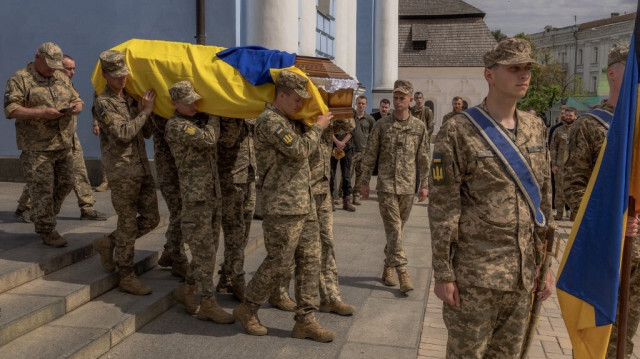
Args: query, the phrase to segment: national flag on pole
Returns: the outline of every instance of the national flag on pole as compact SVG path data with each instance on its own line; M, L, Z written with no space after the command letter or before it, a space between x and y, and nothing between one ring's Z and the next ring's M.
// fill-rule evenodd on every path
M575 358L604 358L612 325L616 318L621 257L628 208L629 196L636 198L636 212L640 203L640 149L638 131L639 108L638 89L640 82L638 70L638 44L640 27L637 19L614 117L584 195L561 262L557 280L558 297L562 313L573 347Z

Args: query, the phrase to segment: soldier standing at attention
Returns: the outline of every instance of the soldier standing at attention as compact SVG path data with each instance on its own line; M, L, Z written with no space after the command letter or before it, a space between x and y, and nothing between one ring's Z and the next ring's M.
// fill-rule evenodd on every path
M353 205L361 205L360 198L360 185L362 174L361 162L368 140L369 135L375 123L375 121L372 116L366 114L367 101L367 97L361 95L356 98L356 111L355 128L352 133L355 150L352 163L352 173L354 177Z
M125 62L124 54L113 50L100 53L101 70L107 84L104 90L94 101L94 110L100 129L100 140L102 156L111 189L112 204L118 216L117 229L110 234L94 241L92 246L100 254L102 266L109 271L113 271L117 263L120 280L118 289L136 295L146 295L151 293L151 288L141 283L134 274L134 264L135 240L154 229L160 220L155 186L145 148L144 137L150 137L154 124L148 119L153 110L156 94L153 89L147 90L143 95L140 103L136 106L135 101L124 89L130 71Z
M456 115L457 114L462 112L463 104L464 104L463 99L459 96L455 96L452 101L452 111L444 115L442 121L442 126L449 119Z
M63 69L63 54L58 45L48 42L41 45L35 55L35 60L22 69L15 72L7 82L4 95L4 111L7 118L15 118L17 145L22 152L20 157L29 193L33 203L33 218L35 229L45 244L54 247L63 247L68 243L56 230L56 217L64 200L73 187L74 182L73 173L72 142L74 135L74 116L82 111L83 103L66 75L58 71Z
M443 302L443 318L448 331L447 358L519 358L527 325L536 270L542 259L542 242L538 239L546 230L547 220L551 214L551 189L546 127L542 120L524 111L516 110L516 102L526 94L531 76L531 49L529 43L521 39L505 39L484 55L484 75L489 87L488 95L481 104L451 118L441 127L435 142L430 190L429 214L432 242L435 293ZM552 278L549 271L546 289L537 295L543 300L551 294Z
M422 92L415 92L414 97L415 105L410 108L411 115L423 122L427 128L429 139L430 140L434 129L433 116L433 111L428 107L424 105L424 96Z
M563 124L553 133L550 144L551 164L551 169L554 176L556 185L555 190L554 202L556 210L555 220L562 220L565 206L563 181L565 170L565 163L568 158L568 138L569 132L573 123L577 117L576 109L572 107L567 107L563 119ZM573 213L571 218L574 218Z
M193 256L186 277L185 284L174 292L174 298L179 302L184 304L189 314L198 314L198 319L211 320L217 323L225 324L234 323L233 316L222 309L217 303L214 296L213 277L215 266L215 258L220 232L221 205L220 186L216 162L216 143L220 133L219 117L211 117L205 126L193 117L197 112L197 101L202 97L194 90L190 81L180 81L169 88L172 104L176 110L175 115L166 124L165 137L176 160L178 171L183 208L181 212L181 230ZM199 307L196 298L196 291L201 299Z
M267 253L266 257L247 286L243 303L234 309L234 315L243 325L247 333L253 335L267 335L267 329L260 324L257 314L259 308L279 282L290 270L290 263L295 260L296 312L292 338L309 338L322 342L331 342L336 334L319 326L314 315L317 300L320 265L320 244L316 208L311 194L309 157L317 148L323 130L328 127L332 117L330 113L318 116L317 122L302 135L302 121L289 120L302 106L302 99L311 97L305 88L309 80L284 69L277 78L274 102L266 105L256 124L255 142L258 170L258 184L263 190L264 206L263 229Z
M394 276L393 269L397 271L400 282L400 291L405 294L414 289L406 268L408 262L402 245L402 231L410 215L416 183L416 168L418 172L421 185L418 192L418 202L426 200L428 192L429 146L427 129L424 123L412 116L409 110L413 88L411 82L404 80L397 80L394 84L393 96L394 108L392 114L376 122L371 132L361 166L363 174L361 192L364 199L369 199L369 183L376 160L379 155L377 187L380 214L384 224L387 242L384 250L385 258L382 279L385 285L394 286L398 284Z
M217 144L218 159L217 163L221 186L222 201L225 205L225 209L222 213L222 226L224 237L224 261L221 266L220 276L216 291L222 293L232 292L238 301L243 301L245 292L244 251L247 244L256 201L255 179L256 175L256 164L254 143L255 119L220 118L220 137Z

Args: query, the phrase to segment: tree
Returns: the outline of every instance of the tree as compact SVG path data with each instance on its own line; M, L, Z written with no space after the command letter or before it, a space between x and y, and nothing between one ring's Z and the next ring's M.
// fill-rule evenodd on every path
M495 30L491 31L491 33L496 40L498 42L500 42L502 40L507 38L507 35L503 33L500 29Z

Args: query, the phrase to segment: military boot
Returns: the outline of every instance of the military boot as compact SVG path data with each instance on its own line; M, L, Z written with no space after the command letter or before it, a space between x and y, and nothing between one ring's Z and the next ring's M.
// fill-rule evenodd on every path
M385 264L383 271L382 278L383 283L388 286L394 286L398 285L398 281L396 279L394 275L393 268L388 266Z
M248 302L244 301L233 310L233 314L234 318L243 324L246 333L252 335L258 336L262 336L267 334L267 328L261 325L257 313L259 306Z
M158 260L158 265L162 267L171 267L173 264L173 259L170 251L166 248L165 248L162 253L159 259Z
M121 274L119 286L119 290L123 292L129 293L135 295L146 295L151 294L152 291L150 287L145 285L140 282L133 272L129 274Z
M278 309L285 311L293 312L295 310L297 303L292 300L288 294L281 294L283 295L276 296L272 295L268 301L271 306Z
M216 302L215 297L211 296L206 296L201 299L200 311L197 316L198 319L203 320L209 320L219 324L230 324L235 321L233 315L223 310Z
M110 272L114 271L116 267L114 261L114 244L110 237L107 235L93 241L93 247L96 252L100 255L100 262L104 269Z
M351 315L355 312L356 308L355 307L344 302L338 299L337 301L329 303L321 303L318 309L322 312L328 312L326 313L332 312L341 315L346 316Z
M411 282L410 277L406 269L404 268L397 268L397 272L400 283L400 290L401 292L406 294L408 292L413 290L414 288Z
M186 310L189 314L193 315L198 313L200 307L198 304L195 293L196 286L185 283L180 287L173 292L173 296L176 301L185 305Z
M292 338L302 339L309 338L315 341L321 342L325 343L330 342L335 338L335 333L329 330L322 328L314 318L305 322L297 321L292 331Z
M352 204L355 205L361 205L360 198L360 196L355 194L353 194L353 199Z
M174 261L171 268L171 274L176 277L187 278L188 273L190 269L190 264L186 261Z
M65 238L60 235L56 230L51 231L51 232L44 234L41 233L40 236L45 244L49 246L57 248L66 246L68 242Z
M231 287L230 290L231 292L238 301L243 302L245 299L245 293L246 285L244 279L240 280L236 280L232 281Z
M25 223L32 223L31 216L31 212L28 210L16 209L15 214L14 212L15 217Z
M95 188L96 193L97 192L104 192L108 190L109 188L109 186L107 181L105 181Z
M556 220L562 220L564 214L562 210L558 210L554 218Z
M348 196L343 199L343 209L350 212L354 212L356 211L355 207L351 204L350 198Z
M216 292L225 294L231 292L232 286L231 278L221 271L219 271L220 276L219 279L218 283L216 287Z

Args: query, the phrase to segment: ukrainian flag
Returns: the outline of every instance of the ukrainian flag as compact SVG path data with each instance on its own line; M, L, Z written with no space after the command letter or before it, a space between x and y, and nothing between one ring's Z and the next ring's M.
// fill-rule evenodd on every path
M639 82L637 45L639 26L636 18L636 24L614 117L583 198L563 256L558 275L557 290L562 313L573 347L575 358L604 358L612 325L616 318L622 248L628 208L629 196L636 198L636 213L640 204L639 130L638 93Z

